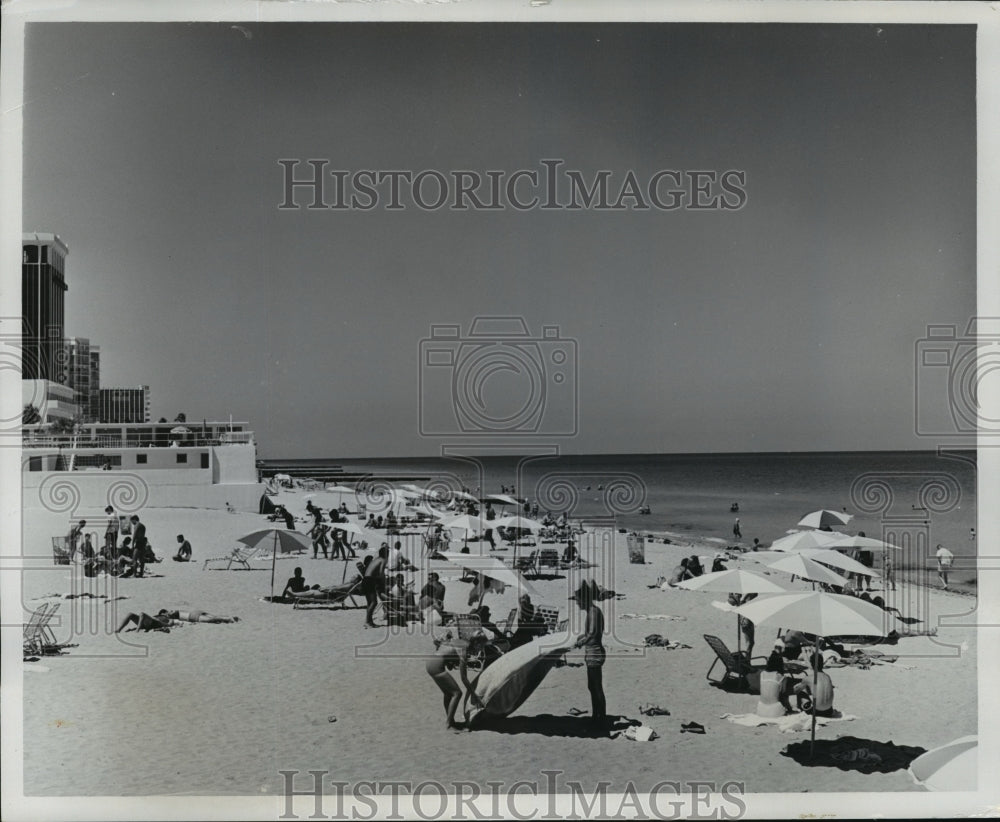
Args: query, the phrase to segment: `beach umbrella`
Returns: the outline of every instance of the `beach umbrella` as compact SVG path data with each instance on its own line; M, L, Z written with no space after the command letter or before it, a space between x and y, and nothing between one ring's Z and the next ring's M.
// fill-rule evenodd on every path
M465 554L458 552L439 552L444 559L463 568L474 571L509 586L516 588L520 591L538 599L542 599L541 593L535 588L517 571L508 567L501 561L495 557Z
M497 527L511 527L536 533L548 527L541 522L525 516L517 515L512 515L499 518L493 521L493 525Z
M493 494L485 496L481 501L485 504L487 502L494 504L498 504L502 506L517 506L518 504L517 500L508 495L502 494Z
M933 791L975 791L978 787L978 735L971 735L954 740L944 745L926 752L912 761L908 770L915 783Z
M274 596L274 582L276 558L278 553L289 553L300 550L305 551L311 546L311 539L305 534L289 530L271 528L254 532L236 540L250 547L255 547L268 540L272 540L271 598Z
M806 514L798 523L800 526L819 529L824 528L831 528L847 524L854 516L826 509L823 509Z
M794 532L773 542L769 548L773 551L790 552L826 546L844 535L814 530Z
M900 547L883 541L866 537L856 536L850 537L844 536L838 538L823 546L824 548L828 548L836 550L862 550L874 552L880 552L892 550L901 550Z
M873 577L880 576L874 570L832 548L819 548L800 551L799 555L823 564L838 568L849 573Z
M467 546L468 540L468 535L470 532L479 533L493 527L492 521L488 524L484 518L477 516L471 516L466 514L462 514L442 521L443 528L450 530L460 530L465 533L464 542Z
M700 590L716 592L745 594L750 593L784 593L788 590L784 585L746 570L740 569L727 569L727 570L707 573L678 583L676 587L692 590Z
M834 585L842 588L849 581L803 553L794 553L776 561L767 563L767 567L774 570L783 571L810 581Z
M876 605L854 597L814 591L767 595L763 595L754 600L735 609L736 613L744 616L757 624L767 624L792 628L817 636L817 652L825 636L868 636L881 637L889 633L886 624L888 615ZM817 672L813 666L813 691L810 754L814 750L816 719L816 692Z
M783 584L742 569L728 569L723 571L707 573L678 583L676 587L692 590L700 590L735 594L762 593L783 593L787 591ZM742 635L737 622L737 639L738 651L741 650Z

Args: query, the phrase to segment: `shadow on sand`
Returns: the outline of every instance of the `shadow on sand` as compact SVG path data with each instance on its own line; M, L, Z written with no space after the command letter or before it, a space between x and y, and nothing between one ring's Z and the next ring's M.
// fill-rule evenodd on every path
M810 742L806 740L790 744L780 753L807 767L835 767L844 771L854 771L866 774L876 773L889 773L907 768L916 757L926 752L925 748L898 745L888 742L846 736L835 740L816 740L814 754L810 756Z
M473 727L478 731L489 731L506 734L537 734L547 736L578 738L608 738L611 733L620 732L632 725L642 724L637 720L632 720L622 716L609 716L605 727L601 728L593 725L589 716L579 716L543 714L534 716L519 716L481 720L477 719Z

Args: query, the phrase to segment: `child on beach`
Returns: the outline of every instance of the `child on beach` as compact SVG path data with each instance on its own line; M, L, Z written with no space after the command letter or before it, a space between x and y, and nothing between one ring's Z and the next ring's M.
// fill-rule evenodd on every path
M594 585L582 582L571 599L575 600L579 608L586 613L585 630L574 644L573 648L583 648L589 690L592 704L591 721L595 726L602 727L606 724L606 700L603 688L602 671L606 656L603 644L604 620L603 611L595 604Z

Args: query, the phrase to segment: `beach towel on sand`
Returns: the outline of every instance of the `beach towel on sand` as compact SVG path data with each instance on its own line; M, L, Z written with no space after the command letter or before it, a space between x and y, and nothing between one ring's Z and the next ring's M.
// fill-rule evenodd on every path
M720 717L736 724L752 727L772 724L777 726L782 733L789 733L810 730L812 718L809 713L796 713L779 717L763 717L752 713L744 714L734 714L726 713ZM856 719L856 716L834 712L838 714L833 717L816 717L816 725L825 725L835 721L848 721Z
M540 684L547 674L570 648L570 645L558 646L542 639L535 639L503 655L481 673L474 683L474 691L484 706L478 709L467 696L464 708L468 722L473 722L478 717L486 718L507 716L523 704Z
M687 617L667 614L640 614L626 613L618 615L620 619L662 620L679 621L685 621Z

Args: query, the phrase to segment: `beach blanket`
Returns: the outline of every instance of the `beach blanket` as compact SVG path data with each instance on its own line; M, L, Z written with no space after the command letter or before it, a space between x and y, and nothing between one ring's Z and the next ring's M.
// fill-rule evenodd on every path
M804 713L796 713L779 717L763 717L752 713L742 714L725 713L720 717L736 724L751 727L766 725L776 725L782 733L790 733L810 730L812 718L810 714ZM856 719L856 716L837 712L835 717L816 717L816 725L825 725L837 721L850 721Z
M637 614L628 613L624 614L620 614L619 619L661 620L682 621L686 621L686 617L682 616L665 614Z

